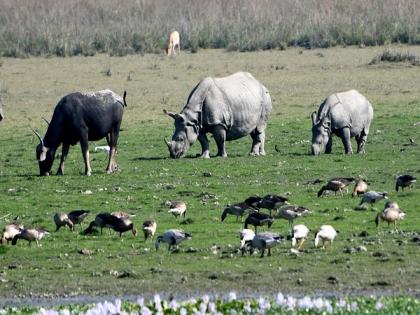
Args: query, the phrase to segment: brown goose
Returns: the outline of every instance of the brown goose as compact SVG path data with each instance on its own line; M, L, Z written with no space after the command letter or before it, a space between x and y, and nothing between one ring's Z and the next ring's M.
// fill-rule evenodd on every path
M61 213L56 213L53 218L54 222L56 226L56 232L63 226L67 225L73 232L74 228L74 225L72 221L71 221L66 213L60 212Z
M286 205L277 210L277 212L274 216L274 218L278 218L285 219L289 221L289 226L292 227L294 219L303 215L310 213L309 209L303 207L292 205Z
M169 207L170 208L168 212L172 214L178 219L179 216L181 216L185 217L187 209L185 202L181 201L168 201L167 204Z
M347 187L354 179L355 178L349 178L341 177L339 178L334 178L328 181L326 185L323 186L320 190L317 195L318 197L322 196L325 191L334 191L335 195L339 192L341 193L339 194L343 194L343 189Z
M45 230L41 229L23 229L19 233L15 235L12 241L12 245L16 245L18 240L19 239L23 239L28 241L30 247L32 241L36 241L37 245L37 246L41 246L39 242L44 236L49 234L49 232Z
M147 220L143 222L142 229L144 234L145 240L146 241L149 236L151 240L156 232L157 224L154 220Z
M13 224L9 224L4 227L3 230L2 236L0 240L0 244L2 244L7 241L7 245L10 241L12 241L15 236L21 232L24 228L25 227L21 224L17 223L11 223Z
M394 228L397 230L398 221L404 219L406 215L398 206L399 205L394 202L389 202L383 211L377 214L375 221L376 227L378 227L380 222L384 221L388 223L388 227L392 222L394 224Z
M365 193L366 191L367 193L368 186L366 182L364 180L360 179L355 183L354 191L353 189L352 197L355 197Z

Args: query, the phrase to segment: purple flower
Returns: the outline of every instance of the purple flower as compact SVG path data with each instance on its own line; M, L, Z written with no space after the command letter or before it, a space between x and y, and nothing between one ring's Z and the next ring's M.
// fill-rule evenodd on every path
M140 307L144 306L144 298L142 297L138 297L136 303L137 301L137 303Z
M211 313L215 313L216 311L216 306L214 302L209 302L208 305L208 311Z
M345 300L341 298L340 299L337 303L337 306L341 308L344 308L347 304Z
M142 306L140 312L141 315L152 315L152 313L150 309L146 306Z
M312 309L314 305L313 304L312 300L307 296L306 296L303 298L298 300L298 304L299 308L303 309L308 311L308 310Z
M155 296L154 294L154 302L156 308L159 304L161 307L161 299L159 295L160 294L156 294Z
M233 301L237 299L236 293L235 292L231 292L230 291L229 296L228 298L229 302Z
M285 300L285 299L282 293L278 293L277 296L276 301L277 305L282 306Z
M169 303L169 308L175 311L177 310L179 306L178 305L177 301L174 299Z
M378 300L375 305L376 310L380 310L385 306Z
M183 306L180 311L180 315L187 315L187 311Z

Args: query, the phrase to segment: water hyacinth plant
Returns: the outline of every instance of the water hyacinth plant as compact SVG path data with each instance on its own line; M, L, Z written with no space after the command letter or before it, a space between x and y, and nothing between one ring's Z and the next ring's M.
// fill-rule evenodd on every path
M134 301L123 301L117 298L114 302L106 301L94 304L82 305L66 305L49 308L6 308L0 309L0 314L24 314L57 315L83 314L87 315L136 314L146 315L157 314L178 314L182 315L193 314L300 314L420 314L420 300L412 297L395 297L391 296L385 297L367 297L331 298L306 296L302 297L286 296L281 293L274 297L265 296L246 298L238 298L236 293L232 292L223 298L213 298L206 295L200 298L192 298L180 301L174 299L164 300L158 294L148 301L141 297Z

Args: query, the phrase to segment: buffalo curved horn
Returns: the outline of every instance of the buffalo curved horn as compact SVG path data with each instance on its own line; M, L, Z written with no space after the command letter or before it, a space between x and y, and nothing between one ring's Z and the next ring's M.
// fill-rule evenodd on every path
M171 146L171 145L169 141L167 141L166 137L164 137L164 141L168 147L169 149Z
M46 122L49 127L50 123L45 117L44 117L41 118Z
M42 144L43 147L44 145L44 143L42 138L38 132L32 128L31 129L39 139L41 144Z

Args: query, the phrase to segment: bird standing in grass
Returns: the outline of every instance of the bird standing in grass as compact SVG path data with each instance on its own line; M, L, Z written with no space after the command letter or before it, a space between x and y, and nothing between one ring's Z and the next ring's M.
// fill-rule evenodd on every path
M368 191L363 194L360 204L361 205L364 203L368 203L373 204L382 199L387 199L388 197L387 198L388 193L386 192L380 192L372 191Z
M309 209L303 207L292 205L286 205L277 210L277 212L274 216L274 218L278 219L279 218L288 220L290 228L293 224L294 219L295 219L303 215L310 213Z
M80 209L82 210L75 210L68 213L68 218L72 221L73 225L79 224L81 227L84 220L88 215L90 211L88 210L84 210Z
M240 238L240 249L243 249L245 245L246 242L251 240L254 238L255 234L255 233L253 230L249 229L242 229L239 234Z
M4 227L3 230L2 236L0 240L0 244L2 244L7 241L7 245L10 241L12 241L15 236L21 232L24 228L25 227L21 224L17 223L11 223L13 224L9 224Z
M394 225L395 230L398 230L398 221L402 220L405 218L406 214L401 210L396 202L387 202L383 211L377 214L375 221L376 227L378 227L380 222L384 221L388 223L388 227L392 222Z
M96 216L94 221L91 222L88 228L83 231L83 234L89 234L93 232L94 227L99 227L101 230L101 234L104 227L112 229L119 233L120 238L124 232L131 231L134 236L137 236L137 231L134 226L133 222L130 219L117 217L109 213L101 213Z
M416 182L416 178L411 175L402 175L397 177L396 184L395 188L397 192L399 191L399 187L401 187L403 192L405 187L409 187L415 183Z
M150 236L150 239L152 239L156 231L157 225L156 221L152 220L146 220L145 222L144 220L142 227L145 239L145 242Z
M309 229L304 225L303 224L299 224L299 225L294 226L292 230L292 247L298 246L298 250L300 250L302 248L303 244L307 238L309 233Z
M347 187L354 179L355 178L350 178L340 177L338 178L334 178L328 181L326 185L325 185L318 191L317 195L318 197L322 196L325 191L333 191L336 196L337 192L339 192L342 196L343 192L343 189Z
M241 217L241 221L244 214L246 214L255 211L254 208L245 203L236 203L238 204L229 205L225 208L221 216L221 221L223 222L225 218L226 218L228 214L235 215L236 217L236 222L238 222L239 217Z
M191 234L187 233L182 230L176 229L170 229L165 232L161 235L157 237L155 244L156 251L159 249L161 241L168 244L168 252L172 249L177 249L178 244L185 240L188 240L192 238Z
M288 204L288 198L281 196L272 194L268 194L261 198L262 197L255 197L255 196L247 198L245 201L245 203L254 208L258 209L262 208L267 209L270 211L270 216L272 211L272 210L277 209L287 204Z
M252 240L245 241L245 245L242 249L242 256L246 252L244 251L249 250L250 254L252 254L255 248L260 250L261 254L260 258L263 258L266 248L268 251L268 256L271 256L271 248L280 243L283 238L282 236L276 233L266 232L262 232L255 235Z
M66 213L60 212L61 213L56 213L53 218L54 222L56 226L56 232L63 226L67 225L73 232L74 228L74 225L72 221L71 221Z
M352 197L360 196L358 195L363 194L367 191L368 187L367 183L364 180L360 179L355 183L355 185L352 195Z
M39 242L45 235L49 235L49 232L43 229L22 229L19 233L15 235L12 241L12 245L16 245L18 240L21 239L27 240L29 242L29 246L31 246L31 242L34 241L36 242L38 247L41 246Z
M323 225L316 234L315 239L315 247L318 247L322 242L322 248L325 249L326 242L327 243L329 243L331 247L337 234L336 230L330 225Z
M174 215L177 220L179 216L183 216L185 218L186 213L187 209L185 202L181 201L168 201L166 204L168 205L170 209L169 209L168 213L170 213Z
M245 221L244 228L247 229L249 225L253 225L255 229L255 232L257 232L257 226L262 226L267 225L269 229L275 220L272 217L267 214L260 212L254 212L250 214L249 214Z

